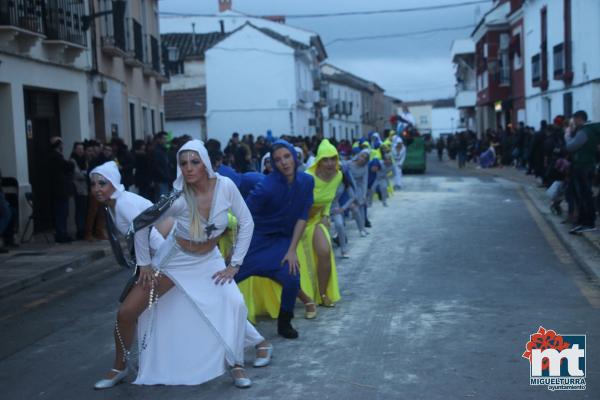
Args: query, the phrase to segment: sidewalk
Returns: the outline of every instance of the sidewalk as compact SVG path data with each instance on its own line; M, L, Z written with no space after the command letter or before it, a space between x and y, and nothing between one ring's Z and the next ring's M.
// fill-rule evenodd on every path
M577 236L569 234L570 225L561 223L566 216L566 211L564 211L562 216L553 215L549 208L550 202L545 192L545 188L539 187L540 181L536 179L533 175L526 175L525 171L519 170L513 167L500 167L485 169L480 169L476 168L476 164L468 163L463 170L468 173L483 176L491 176L504 179L519 184L528 198L535 206L537 210L545 219L582 266L587 272L593 274L600 282L600 237L600 231L585 233ZM582 242L588 245L591 249L597 253L592 260L585 260L580 258L578 253L582 250ZM458 169L458 161L447 160L447 154L445 154L444 164L451 168ZM437 160L430 162L437 162Z
M85 241L77 241L67 244L48 243L38 239L38 242L22 244L17 248L11 248L9 253L0 255L0 299L44 281L58 277L66 273L70 273L87 266L94 261L112 254L108 241L89 242Z

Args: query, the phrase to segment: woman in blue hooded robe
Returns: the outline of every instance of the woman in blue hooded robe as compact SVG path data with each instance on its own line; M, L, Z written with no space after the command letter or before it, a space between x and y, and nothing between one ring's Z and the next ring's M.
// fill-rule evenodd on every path
M245 200L255 222L254 234L248 252L240 269L235 278L240 285L240 289L245 293L243 281L252 276L266 277L280 284L281 288L280 308L278 318L278 333L285 338L296 338L298 334L291 324L295 302L300 288L299 266L296 249L304 231L313 199L314 179L309 175L297 170L299 163L294 146L283 140L279 140L274 143L271 153L272 172L257 183ZM246 300L250 304L254 299Z

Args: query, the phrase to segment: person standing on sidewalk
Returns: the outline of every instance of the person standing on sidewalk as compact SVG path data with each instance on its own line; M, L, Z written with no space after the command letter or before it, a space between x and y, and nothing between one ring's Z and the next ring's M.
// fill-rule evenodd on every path
M10 205L6 199L1 185L2 179L2 175L0 170L0 235L5 237L5 232L10 228L10 224L13 214ZM0 253L7 253L8 249L5 247L8 243L5 242L3 247L0 247Z
M575 137L565 133L566 151L573 153L572 172L571 178L576 197L576 201L579 214L578 220L576 226L568 232L575 234L597 230L595 223L596 218L592 190L592 183L596 158L597 147L600 141L597 133L590 125L586 125L588 116L585 111L580 110L573 114L573 128L575 131Z
M50 177L51 198L53 211L53 222L55 230L55 241L58 243L67 243L74 240L68 235L67 228L67 221L69 210L69 198L73 193L73 173L74 167L72 163L64 159L63 152L63 142L60 137L56 136L50 139L50 143L51 149L47 159L48 176Z
M88 163L85 155L84 144L81 142L74 142L70 160L74 167L73 180L75 195L75 211L76 235L76 239L80 240L84 239L85 231L85 225L88 203L88 179L87 175L88 169Z
M160 132L156 134L154 149L152 156L152 161L151 165L152 169L152 177L155 189L155 200L158 200L161 196L169 193L169 183L173 180L171 176L166 145L167 143L167 132Z

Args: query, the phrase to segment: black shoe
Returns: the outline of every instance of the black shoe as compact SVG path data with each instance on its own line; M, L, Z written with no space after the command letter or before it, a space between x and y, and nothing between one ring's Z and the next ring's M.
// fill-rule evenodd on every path
M367 228L371 228L372 226L369 220L366 220L365 223L365 227Z
M332 238L332 242L336 244L337 247L341 247L340 246L339 236L335 236L337 237Z
M288 312L280 309L278 320L278 334L285 338L290 339L294 339L298 338L298 332L291 326L291 321L294 315L292 312Z
M73 239L71 237L67 236L68 237L55 237L55 242L58 243L69 243L73 242Z

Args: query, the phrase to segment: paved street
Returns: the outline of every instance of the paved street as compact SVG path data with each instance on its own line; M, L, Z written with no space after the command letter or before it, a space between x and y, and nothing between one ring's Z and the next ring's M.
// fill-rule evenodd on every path
M334 309L320 309L317 320L295 319L301 338L293 342L276 337L275 322L263 321L257 327L275 345L273 364L266 369L247 369L255 385L249 390L235 389L227 376L195 387L138 387L125 383L107 391L95 392L91 386L110 368L113 348L111 335L118 296L127 277L126 271L50 282L0 300L0 381L3 399L362 399L584 399L600 399L600 359L596 344L600 335L600 291L554 237L516 184L488 176L473 175L443 166L431 158L427 174L405 176L405 189L391 199L389 209L377 204L369 211L373 224L372 235L361 240L351 226L351 259L338 263L343 300ZM588 334L587 391L550 393L544 386L529 386L529 363L521 357L529 337L540 325L564 334Z

